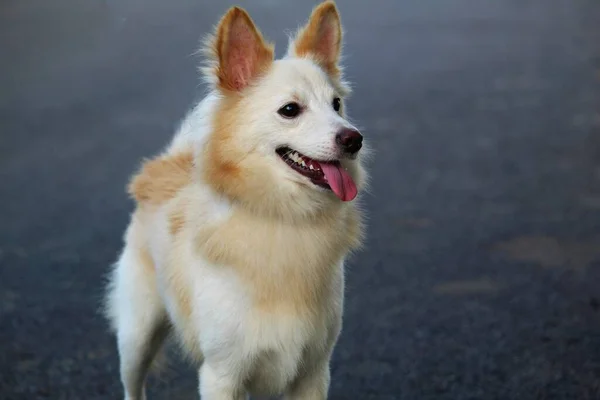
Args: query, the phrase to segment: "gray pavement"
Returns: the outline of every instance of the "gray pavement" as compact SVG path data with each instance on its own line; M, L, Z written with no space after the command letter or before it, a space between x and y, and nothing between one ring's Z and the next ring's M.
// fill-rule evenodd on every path
M349 108L377 152L372 164L372 190L365 200L370 217L367 247L349 265L345 326L332 366L331 399L600 400L600 4L597 0L450 0L446 1L400 0L356 1L338 0L345 26L347 72L355 87ZM120 396L115 345L97 311L105 273L116 256L132 205L123 191L128 177L143 157L151 155L167 142L182 115L204 93L195 69L199 60L193 53L202 37L230 4L218 1L176 0L4 0L0 5L0 399L116 399ZM286 44L285 32L305 21L314 1L240 0L282 55ZM195 399L196 373L188 366L175 362L165 374L151 380L152 399Z

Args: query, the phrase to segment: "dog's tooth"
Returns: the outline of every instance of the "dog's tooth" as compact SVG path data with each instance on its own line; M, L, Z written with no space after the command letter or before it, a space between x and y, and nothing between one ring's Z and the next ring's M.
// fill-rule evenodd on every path
M312 164L310 164L309 167L310 170L314 170L314 168Z
M302 158L301 161L301 165L304 167L306 167L306 164L304 160Z

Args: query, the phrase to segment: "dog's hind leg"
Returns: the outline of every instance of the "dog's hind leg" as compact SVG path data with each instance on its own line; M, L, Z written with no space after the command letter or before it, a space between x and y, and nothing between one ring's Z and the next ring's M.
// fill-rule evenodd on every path
M169 332L169 325L166 311L159 294L156 282L156 274L150 258L143 248L131 248L128 244L117 263L111 277L106 306L107 315L116 331L120 361L120 374L125 393L125 400L145 400L145 390L144 386L146 375L153 360Z

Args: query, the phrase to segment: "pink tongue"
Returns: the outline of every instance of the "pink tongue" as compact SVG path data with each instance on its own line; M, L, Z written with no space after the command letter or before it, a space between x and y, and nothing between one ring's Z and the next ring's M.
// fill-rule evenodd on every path
M357 196L357 188L353 180L346 170L344 170L340 164L322 163L320 165L323 172L329 185L335 194L343 201L351 201Z

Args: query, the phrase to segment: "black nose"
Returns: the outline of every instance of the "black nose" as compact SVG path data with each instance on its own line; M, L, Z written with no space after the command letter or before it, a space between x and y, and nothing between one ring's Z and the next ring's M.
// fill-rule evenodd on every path
M361 149L363 137L357 130L348 128L343 128L336 136L336 143L341 146L344 152L352 154L357 153Z

